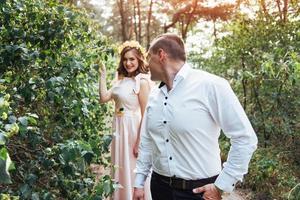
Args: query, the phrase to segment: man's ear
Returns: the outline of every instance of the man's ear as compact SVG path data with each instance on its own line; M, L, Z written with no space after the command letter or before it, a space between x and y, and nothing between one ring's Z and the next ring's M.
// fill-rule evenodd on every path
M158 49L158 53L159 59L160 61L164 61L165 60L167 56L166 52L162 49Z

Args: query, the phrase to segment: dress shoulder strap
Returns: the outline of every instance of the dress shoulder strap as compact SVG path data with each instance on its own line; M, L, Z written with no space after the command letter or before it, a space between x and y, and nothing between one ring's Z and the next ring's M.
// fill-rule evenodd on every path
M140 90L140 85L141 79L147 80L148 84L149 84L150 90L152 89L155 84L152 80L151 82L150 76L149 74L145 74L141 73L136 76L135 77L135 81L136 83L134 89L133 89L136 94L138 94Z

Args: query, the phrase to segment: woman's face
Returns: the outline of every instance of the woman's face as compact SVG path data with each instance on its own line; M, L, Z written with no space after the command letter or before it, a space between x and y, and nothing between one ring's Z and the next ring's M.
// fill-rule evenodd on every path
M135 72L138 68L138 59L134 51L135 50L131 50L127 51L124 55L123 61L123 65L127 72L128 72L128 76L131 76L135 74Z

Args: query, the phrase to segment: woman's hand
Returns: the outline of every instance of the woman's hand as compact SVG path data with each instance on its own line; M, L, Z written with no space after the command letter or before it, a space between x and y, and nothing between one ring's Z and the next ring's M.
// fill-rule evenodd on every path
M139 144L139 140L137 140L135 144L133 149L133 153L136 158L138 157L138 152Z
M134 200L144 200L144 189L142 188L134 188L133 199Z
M101 77L106 78L106 68L103 62L98 59L97 61L96 59L96 64L98 64L99 65L98 72Z
M100 97L99 102L102 103L108 102L108 101L112 99L112 89L108 90L107 91L106 80L106 68L104 64L103 64L101 60L97 59L95 63L99 65L98 71L99 75L99 95Z

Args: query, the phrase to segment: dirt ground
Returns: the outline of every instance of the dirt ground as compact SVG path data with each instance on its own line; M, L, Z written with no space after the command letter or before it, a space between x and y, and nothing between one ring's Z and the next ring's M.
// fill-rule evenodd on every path
M224 194L222 197L223 200L249 200L250 198L250 193L246 191L238 189L234 190L232 193L228 194Z

